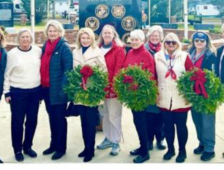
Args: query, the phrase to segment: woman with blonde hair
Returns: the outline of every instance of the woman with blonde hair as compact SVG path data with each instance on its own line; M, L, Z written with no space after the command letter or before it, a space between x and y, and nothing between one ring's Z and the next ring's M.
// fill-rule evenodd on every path
M38 46L32 45L33 40L32 35L30 30L23 28L18 32L17 37L18 46L12 49L8 53L7 60L7 64L5 72L4 89L5 98L6 102L10 104L11 114L11 122L12 144L16 160L20 162L24 160L24 155L23 157L22 151L23 149L24 154L28 155L32 158L37 157L37 153L32 149L33 140L37 124L38 117L39 103L41 99L40 72L40 66L41 50ZM26 120L25 125L24 129L24 121Z
M100 48L105 59L108 71L108 77L109 83L108 87L104 90L107 92L105 101L103 107L100 107L99 110L103 118L103 130L105 137L101 144L98 145L97 148L102 150L107 148L112 147L110 154L111 155L118 155L120 150L120 146L119 144L121 140L122 133L121 124L122 108L122 104L117 100L117 96L113 88L114 78L119 71L122 67L125 60L125 51L124 46L117 33L114 27L110 25L105 25L103 28L99 37L98 45Z
M4 74L6 66L7 60L7 53L5 49L6 44L5 39L5 37L3 32L0 27L0 99L1 101L1 97L3 92L3 90ZM3 163L1 159L0 158L0 163Z
M45 27L44 33L47 38L47 40L42 49L41 66L40 72L41 74L41 84L43 88L43 96L47 112L49 116L50 127L51 133L51 140L49 148L43 151L43 155L48 155L54 153L51 159L56 160L60 159L66 152L67 138L67 122L65 116L67 105L68 99L66 94L64 93L63 88L67 81L66 76L66 72L72 70L73 61L72 58L72 53L68 43L63 37L64 35L64 30L62 26L58 21L54 20L50 20Z
M159 93L157 105L160 108L165 127L165 137L167 142L168 148L168 152L164 155L163 160L170 160L175 154L174 142L175 136L175 124L176 126L178 139L179 149L179 153L176 159L176 162L180 163L185 161L186 157L187 157L186 152L186 145L188 137L187 120L187 112L190 110L191 106L190 104L186 104L185 100L179 93L177 86L177 81L184 71L185 72L191 70L193 67L193 65L188 54L182 50L182 46L176 34L170 33L166 35L162 45L161 51L155 54L155 61Z
M107 71L105 60L103 55L101 51L97 45L95 41L95 36L93 31L89 28L83 28L79 30L76 42L78 47L73 50L73 68L75 68L80 65L82 66L86 65L93 66L99 66L102 70ZM87 162L91 161L95 154L94 153L95 140L96 132L96 128L98 117L98 107L93 107L87 106L82 104L74 103L76 105L77 111L80 115L81 119L82 133L85 148L82 152L78 154L78 157L84 157L83 162Z
M193 108L191 109L192 117L195 126L199 143L198 147L194 149L194 154L201 155L201 160L204 161L208 161L212 159L215 155L214 149L215 145L215 113L208 114L202 113L200 113L196 112ZM191 56L191 59L195 67L199 68L200 69L206 69L215 72L216 70L216 60L215 49L211 43L211 39L209 35L203 32L197 32L192 35L190 49L189 47L189 52Z

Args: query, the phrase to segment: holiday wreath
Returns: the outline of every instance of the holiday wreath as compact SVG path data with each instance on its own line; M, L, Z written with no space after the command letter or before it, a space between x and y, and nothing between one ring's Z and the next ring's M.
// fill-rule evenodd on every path
M119 100L123 103L129 108L130 108L135 111L141 111L148 107L150 105L152 105L156 103L157 93L158 95L158 90L156 85L156 81L151 79L152 74L148 71L141 68L141 66L135 66L137 65L133 66L129 66L129 67L125 69L121 69L119 73L117 75L114 80L114 87L116 92L118 96L118 100Z
M104 100L106 92L105 93L104 89L108 84L108 82L107 73L103 72L98 66L93 67L86 65L82 67L80 65L70 72L67 73L68 83L64 88L65 93L68 95L69 100L73 101L75 103L80 103L88 106L93 107L97 106Z
M177 86L179 91L187 101L191 103L194 110L200 113L210 114L214 114L218 107L219 106L224 102L224 89L222 84L221 83L219 78L211 71L205 69L203 70L195 68L197 69L184 73L177 82Z

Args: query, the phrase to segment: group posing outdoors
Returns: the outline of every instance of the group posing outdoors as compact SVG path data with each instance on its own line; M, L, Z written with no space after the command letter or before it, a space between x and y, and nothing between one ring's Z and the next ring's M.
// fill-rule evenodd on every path
M130 155L137 156L133 159L133 163L142 163L150 159L149 150L153 149L154 137L158 150L168 150L162 158L168 161L177 154L176 163L184 162L187 157L186 145L188 138L188 129L187 125L188 111L191 111L192 117L197 133L198 143L193 151L203 161L208 161L215 157L215 114L203 114L193 108L178 91L177 82L184 72L188 72L196 68L209 70L213 72L221 79L221 83L224 83L224 45L216 50L211 43L211 38L206 32L197 31L192 35L191 44L187 52L182 50L182 44L177 35L171 32L164 37L163 30L160 26L153 26L149 28L146 37L142 30L137 29L130 32L131 48L127 53L124 45L114 27L110 25L104 26L97 42L94 33L90 28L82 28L77 32L76 47L72 52L64 36L64 30L61 24L55 20L50 20L45 27L44 33L47 39L42 49L32 44L33 38L30 30L23 28L17 33L17 40L18 46L6 52L6 40L2 31L0 31L0 95L5 94L5 101L9 104L11 112L11 139L16 161L24 161L23 153L33 158L37 157L37 153L31 148L37 124L40 100L44 101L49 118L50 128L51 133L49 147L43 151L43 155L52 155L51 160L58 160L66 154L67 128L67 121L65 115L70 100L64 90L64 86L68 83L67 72L86 65L93 67L98 66L108 77L108 86L104 88L105 94L104 102L100 103L104 107L92 106L81 103L72 102L80 115L84 148L78 155L85 162L91 161L94 157L95 148L102 150L111 147L110 155L117 156L121 150L120 145L122 134L122 105L114 88L115 78L119 71L135 65L140 65L143 70L151 73L151 79L156 81L156 85L158 89L156 104L150 105L143 110L137 110L131 109L133 116L133 120L139 139L139 146L130 151ZM104 140L95 147L96 128L99 121L99 114L102 119ZM177 132L178 148L174 148L175 132ZM81 86L85 89L85 77ZM222 25L222 34L224 38L224 25ZM166 145L163 143L166 138Z

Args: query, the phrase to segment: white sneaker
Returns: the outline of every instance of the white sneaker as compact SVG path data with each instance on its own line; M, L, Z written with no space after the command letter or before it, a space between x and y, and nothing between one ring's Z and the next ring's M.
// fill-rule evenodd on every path
M100 150L108 148L113 146L113 143L106 138L105 138L101 144L97 146L97 149L101 149Z
M121 149L120 150L120 145L117 143L113 143L112 150L111 149L110 155L116 156L117 155L118 155Z

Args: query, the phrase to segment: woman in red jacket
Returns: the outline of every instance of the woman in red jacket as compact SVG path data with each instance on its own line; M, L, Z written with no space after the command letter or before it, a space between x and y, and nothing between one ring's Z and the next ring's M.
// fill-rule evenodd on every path
M154 60L150 53L146 50L144 46L145 36L144 32L141 30L135 30L130 33L131 45L132 49L128 52L126 60L124 64L125 69L126 68L130 65L142 65L142 68L147 70L153 74L154 76L155 72L155 67ZM148 147L147 128L147 120L146 118L147 114L146 109L143 111L133 111L132 109L134 123L137 131L140 142L140 147L138 150L137 154L133 150L129 153L134 156L139 155L132 161L135 163L142 163L149 159L150 159L148 151Z
M102 30L101 34L100 34L98 43L105 58L106 63L108 71L109 86L105 89L107 93L106 96L105 102L103 108L99 107L100 112L103 117L103 131L105 135L105 138L100 145L97 146L98 149L103 149L112 147L110 154L115 156L119 154L120 149L119 142L121 141L121 137L122 133L121 126L122 104L117 100L117 96L113 89L113 82L114 78L119 71L123 66L123 65L125 58L125 51L124 46L117 33L114 27L110 25L105 25Z

